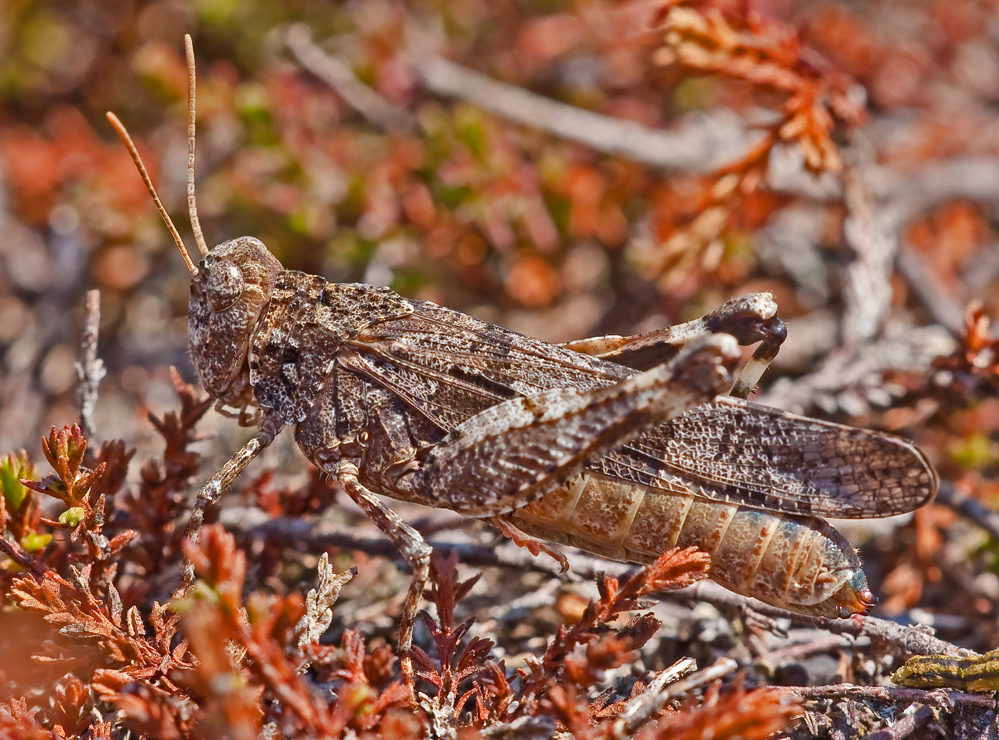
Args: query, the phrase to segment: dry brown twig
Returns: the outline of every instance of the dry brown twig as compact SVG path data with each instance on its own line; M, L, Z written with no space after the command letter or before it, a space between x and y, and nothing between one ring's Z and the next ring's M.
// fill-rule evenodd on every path
M728 591L706 581L663 597L671 600L688 601L705 600L730 613L751 612L800 625L818 627L831 634L859 638L868 637L890 647L900 655L941 654L963 656L973 653L936 637L924 629L870 616L836 620L804 616L766 605ZM272 538L318 550L332 547L360 551L384 557L399 558L389 541L378 536L367 537L350 528L341 528L328 522L314 525L300 519L266 518L249 509L229 509L222 518L228 528L262 538ZM436 549L456 552L465 565L502 567L518 572L530 570L571 581L590 581L606 571L621 576L634 568L625 564L611 562L572 552L566 554L571 566L569 571L563 574L556 563L546 558L535 558L520 548L504 543L499 546L484 545L473 542L448 542L434 539L429 542Z
M96 433L94 414L98 396L98 386L106 373L103 361L98 356L97 352L100 318L100 293L97 289L86 292L86 318L81 341L81 358L75 365L78 380L77 391L81 428L85 437L92 438Z
M285 37L288 48L302 66L330 86L352 107L375 126L390 132L409 132L415 127L415 119L406 109L392 104L358 79L348 65L336 57L326 53L313 42L309 28L302 24L294 24L288 30Z
M956 691L930 690L899 687L884 687L862 686L851 684L814 687L795 687L793 691L805 700L833 699L846 698L873 701L885 701L904 704L918 703L923 704L932 704L939 707L947 708L959 703L991 708L995 707L995 697L987 694L973 694Z

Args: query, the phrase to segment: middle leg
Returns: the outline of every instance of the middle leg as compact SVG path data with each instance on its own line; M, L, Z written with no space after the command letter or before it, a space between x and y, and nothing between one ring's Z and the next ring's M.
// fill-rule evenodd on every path
M355 464L341 461L332 475L342 484L346 493L393 543L412 568L413 573L400 621L399 655L404 680L415 702L415 680L411 655L414 626L420 603L429 578L430 558L432 549L425 541L419 532L405 522L393 511L386 506L358 480L358 470Z

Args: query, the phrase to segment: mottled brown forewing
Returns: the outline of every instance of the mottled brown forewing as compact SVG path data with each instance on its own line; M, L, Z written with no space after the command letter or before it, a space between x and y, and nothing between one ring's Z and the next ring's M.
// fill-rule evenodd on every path
M721 397L641 436L589 465L589 469L659 490L674 491L678 484L706 498L783 513L858 518L885 516L911 511L931 497L935 485L928 467L913 467L915 447L901 439L804 417L739 399ZM446 432L486 408L506 399L560 387L588 388L613 384L636 371L537 340L433 304L413 301L416 311L404 317L375 323L348 343L355 352L343 363L403 397L412 408Z

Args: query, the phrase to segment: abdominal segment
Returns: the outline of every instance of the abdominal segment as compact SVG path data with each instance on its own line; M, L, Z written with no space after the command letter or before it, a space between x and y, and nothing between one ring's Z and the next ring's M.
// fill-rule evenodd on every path
M560 544L570 545L610 559L643 563L652 562L670 548L695 546L711 556L710 578L729 589L779 607L809 615L837 617L865 611L874 601L858 558L847 540L824 520L813 517L797 517L699 498L677 484L671 492L591 474L582 474L554 492L512 513L511 521L530 535Z

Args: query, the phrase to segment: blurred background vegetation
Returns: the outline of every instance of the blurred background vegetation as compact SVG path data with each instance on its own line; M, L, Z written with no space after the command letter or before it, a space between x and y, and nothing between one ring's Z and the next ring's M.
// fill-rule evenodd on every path
M990 506L999 494L999 407L994 334L986 322L999 311L999 7L994 0L853 3L834 0L675 3L634 0L273 2L228 0L128 2L4 0L0 25L0 451L24 448L37 458L39 436L77 417L75 363L87 289L101 290L100 354L108 369L97 407L97 431L138 444L152 436L142 411L174 404L167 366L194 380L186 349L187 274L104 112L114 110L134 136L163 198L185 235L186 83L182 36L192 33L198 61L198 189L201 218L209 244L248 234L262 239L286 266L337 280L376 282L554 342L611 332L625 334L694 318L739 293L772 289L791 328L789 343L764 382L764 401L834 419L902 432L922 445L946 479ZM959 538L953 513L935 508L906 526L873 576L891 611L936 604L975 618L961 628L979 649L995 645L997 543L976 539L940 556L942 543ZM982 305L974 333L965 328L965 309L976 300ZM569 105L554 112L530 107L539 100ZM302 62L319 58L332 82ZM961 582L961 598L941 586Z

